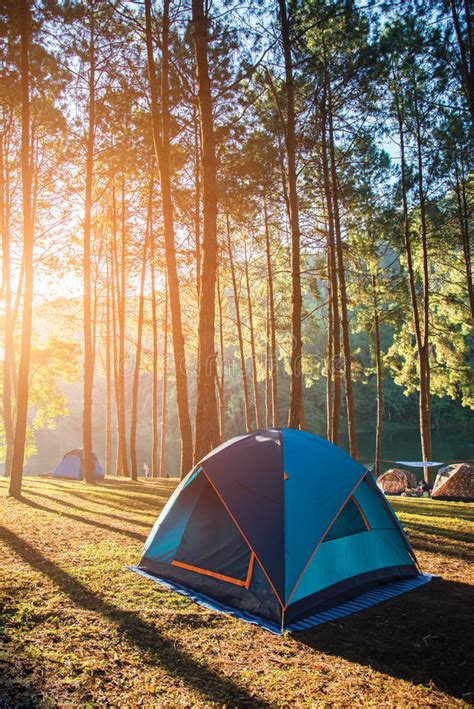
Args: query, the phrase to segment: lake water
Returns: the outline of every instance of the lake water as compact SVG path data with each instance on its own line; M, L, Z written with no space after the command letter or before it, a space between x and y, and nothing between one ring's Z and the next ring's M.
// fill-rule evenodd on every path
M474 462L474 438L473 431L453 429L433 429L432 436L432 457L433 461L441 462L458 461ZM407 430L389 431L383 433L381 458L388 461L401 460L421 461L421 448L419 430L407 429ZM366 463L372 462L374 458L375 432L365 432L359 434L359 457ZM394 466L392 463L384 463L380 465L382 471ZM342 440L343 446L347 448L346 441Z
M432 461L446 462L453 461L471 461L474 465L474 427L470 429L465 428L433 429L432 433L433 447ZM406 430L388 431L383 432L382 451L381 458L389 461L402 460L421 461L421 449L419 432L415 427ZM54 469L64 453L64 441L59 437L55 437L55 449L51 444L51 432L44 432L45 441L38 434L38 454L31 459L25 469L25 474L30 475ZM374 459L375 432L364 432L358 434L359 446L359 457L362 463L369 465ZM395 466L392 462L381 463L381 472ZM341 445L347 451L347 437L342 436ZM3 475L3 465L0 464L0 475ZM97 450L101 460L101 451ZM434 473L439 469L435 468Z

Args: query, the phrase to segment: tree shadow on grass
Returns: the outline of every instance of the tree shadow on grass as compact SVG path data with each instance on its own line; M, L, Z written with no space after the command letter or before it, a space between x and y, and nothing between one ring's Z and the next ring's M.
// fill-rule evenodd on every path
M471 548L460 542L453 542L449 543L441 539L431 538L419 538L419 537L414 540L414 546L415 552L421 551L436 555L441 554L444 556L466 562L472 561L474 557L471 544Z
M80 523L99 528L109 532L120 534L143 543L146 541L147 535L113 526L97 520L92 520L83 516L46 506L22 496L20 499L25 504L35 509L58 515L59 515ZM91 514L91 510L87 510L87 514Z
M94 493L93 497L89 494L74 491L74 496L89 502L97 501L101 501L109 507L123 511L129 509L149 513L158 513L164 505L168 498L167 496L163 496L145 497L141 495L127 496L121 504L120 501L123 496L116 496L111 499L110 496L106 496Z
M52 561L43 556L38 550L8 529L4 529L2 535L5 541L14 552L34 569L47 576L79 607L99 614L115 625L120 635L142 653L148 661L159 665L173 676L178 675L185 684L202 694L208 701L239 706L250 705L257 707L270 707L267 703L256 698L243 687L239 687L231 680L204 666L178 647L175 641L163 637L155 625L143 619L135 612L123 610L103 599Z
M442 691L454 697L472 699L473 685L472 673L474 644L474 595L472 586L434 578L427 586L386 602L337 622L328 623L312 630L297 633L294 637L298 641L318 651L370 667L380 672L418 684L428 686L433 685Z
M180 482L179 478L147 478L149 479L141 478L137 481L133 481L125 479L119 479L111 477L107 477L100 481L100 486L110 487L119 489L128 488L133 488L142 491L146 491L148 490L153 493L157 491L160 487L169 488L173 488Z
M426 521L420 522L411 520L404 525L408 532L418 532L427 535L441 537L444 539L451 539L456 541L465 542L472 541L472 532L470 532L466 529L462 530L446 528L438 525L431 521L427 517Z
M37 707L44 706L44 700L48 695L47 688L40 686L42 682L35 680L38 686L32 685L32 677L34 673L34 665L29 662L24 662L21 668L13 664L14 669L8 664L0 662L0 709L21 709L27 709Z
M58 504L65 507L83 512L109 518L113 520L121 521L150 529L150 522L140 520L111 513L104 512L100 510L94 510L66 501L63 499L41 493L35 491L34 494L35 498L39 497ZM59 508L58 512L64 513Z
M82 484L72 480L71 488L67 490L68 493L87 501L102 500L109 506L116 507L122 510L127 507L143 511L143 507L148 507L152 511L157 511L167 500L173 489L167 490L141 491L135 491L133 494L125 492L121 493L114 492L112 497L104 490L104 486L100 485L92 488L88 491L83 491ZM48 486L56 488L63 493L66 492L65 486L48 482ZM121 499L124 502L119 506Z
M451 518L461 519L465 521L474 521L474 505L465 503L445 502L433 500L426 500L426 502L421 502L411 498L397 498L394 506L397 514L416 515L429 518L438 517L450 519ZM411 520L407 520L407 524L411 524Z
M40 478L28 478L26 477L24 481L34 483L46 481L49 485L63 489L67 486L72 485L86 486L90 490L99 489L119 491L135 491L138 493L153 495L163 490L166 491L174 489L180 481L176 478L158 479L148 479L146 480L142 478L137 481L133 481L129 479L112 477L102 478L96 478L95 484L86 484L84 480L48 477Z

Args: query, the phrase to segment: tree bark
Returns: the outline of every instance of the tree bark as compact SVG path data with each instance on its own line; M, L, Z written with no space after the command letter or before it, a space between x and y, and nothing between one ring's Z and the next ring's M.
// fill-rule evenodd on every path
M326 424L327 436L327 440L333 442L333 408L334 404L333 395L333 337L334 333L333 318L333 303L332 286L331 263L329 245L329 235L327 236L327 281L328 303L328 321L326 351L326 414L327 420Z
M168 290L166 287L165 297L163 323L163 373L162 384L161 407L161 434L160 443L159 470L160 477L166 478L165 465L166 441L167 419L167 390L168 368L167 364L168 354Z
M153 478L158 478L158 443L159 439L158 418L158 331L157 312L155 268L155 254L153 228L153 224L151 220L150 227L150 259L151 281L151 299L152 321L152 341L153 345L152 364L152 434L151 457L151 473Z
M5 300L4 351L3 366L3 381L2 396L3 416L6 448L4 477L10 476L14 436L13 411L13 392L12 381L14 352L13 325L11 302L10 236L10 210L9 181L5 175L8 171L7 162L7 152L4 148L5 131L0 136L0 225L2 241L2 293Z
M352 361L350 343L346 286L345 279L345 271L339 211L339 194L336 167L334 137L331 92L329 88L328 117L329 121L329 150L330 156L333 208L334 230L336 248L338 281L341 310L341 322L344 362L344 375L347 423L350 455L354 458L358 459L358 445L352 377Z
M19 0L20 36L21 112L21 168L23 223L23 252L24 286L21 350L18 374L16 419L9 491L10 495L17 497L21 495L27 424L32 324L33 294L33 228L31 199L32 177L30 149L30 98L29 93L30 73L29 58L31 25L30 0Z
M257 374L257 364L254 332L253 319L253 312L251 296L249 272L247 255L245 252L245 276L247 296L249 326L251 350L252 372L254 404L256 428L259 429L262 427L261 411L259 397Z
M332 442L339 446L340 438L340 416L341 394L340 349L340 334L337 271L335 249L334 220L328 159L325 99L324 97L321 123L323 180L328 222L327 242L330 285L330 303L332 326L332 359L329 364L331 370L333 382L333 395L331 407L331 422Z
M413 322L418 353L420 381L419 393L420 432L423 461L430 461L431 453L429 449L430 437L430 422L427 418L426 399L426 388L429 384L429 380L426 376L426 367L429 366L428 349L424 350L424 335L422 328L418 304L415 279L415 272L413 263L409 216L408 211L404 128L403 123L403 110L399 97L395 97L399 132L401 167L401 188L403 219L403 238L408 274L408 282ZM431 484L431 468L424 468L424 479ZM427 271L424 280L424 291L427 285Z
M181 475L186 474L192 465L193 450L192 433L189 409L185 346L182 324L178 274L176 258L173 204L171 178L170 137L169 78L169 0L164 0L162 23L161 109L160 113L152 37L151 0L145 0L146 40L148 70L150 90L153 139L160 175L167 278L171 316L172 336L175 370L177 404L181 438Z
M143 327L144 317L144 294L147 258L148 244L150 237L150 213L152 208L153 182L151 179L146 224L145 235L142 254L140 281L139 307L137 325L137 337L132 391L132 401L130 425L130 445L131 467L131 476L132 480L137 480L138 476L138 466L136 446L136 442L138 418L138 401L142 344Z
M89 49L88 114L85 195L83 265L84 311L84 367L83 404L83 445L84 481L89 484L94 484L95 480L92 441L92 406L94 367L93 359L94 359L91 322L91 226L92 204L92 192L94 161L95 107L95 31L94 12L91 5L88 12L89 25Z
M219 443L219 430L215 384L215 353L214 348L215 326L215 302L217 255L217 168L211 91L208 61L208 28L209 20L206 13L204 0L192 0L192 22L200 119L203 222L201 284L200 289L198 335L198 351L194 461L195 463Z
M112 233L111 256L111 274L112 286L111 293L112 323L113 365L114 382L115 404L116 415L115 419L116 425L116 442L115 475L118 477L122 475L121 431L119 423L120 419L120 400L119 369L120 365L119 358L119 349L117 329L118 313L120 306L120 286L117 250L115 187L114 181L112 181Z
M272 425L272 417L271 378L271 345L270 322L269 287L267 281L266 306L266 316L265 351L265 388L264 392L265 398L265 426L268 430Z
M226 215L227 233L227 241L232 284L233 288L236 319L237 334L238 338L244 400L245 420L246 431L252 430L252 423L248 382L248 378L246 369L241 317L240 312L240 299L238 289L231 241L229 221L228 215Z
M301 365L302 349L302 303L300 261L300 235L296 169L296 143L293 67L291 53L290 30L285 0L279 0L279 9L281 32L285 67L286 115L285 135L286 139L288 193L289 205L289 216L291 240L292 303L291 330L292 343L290 361L291 374L290 385L290 397L288 419L288 426L294 428L301 428L303 424L303 398Z
M118 303L119 344L119 368L118 372L119 396L120 405L119 410L119 422L121 446L120 448L122 473L125 477L129 477L128 453L127 449L125 375L127 367L127 357L125 352L126 324L126 272L127 268L126 233L126 211L125 188L125 176L122 170L121 183L121 214L120 267L120 282Z
M421 222L422 273L423 289L423 325L421 335L421 341L418 346L420 365L420 410L421 432L423 460L431 460L432 447L431 442L431 405L430 382L431 376L429 354L429 273L427 235L426 204L424 190L424 179L420 121L419 117L417 88L415 88L414 104L415 112L415 129L417 149L418 179L418 192ZM432 481L431 468L425 467L424 472L425 479L430 485Z
M383 422L382 415L383 406L382 371L379 316L377 288L377 279L375 273L372 277L372 289L374 322L374 353L376 376L376 399L377 403L376 424L375 440L374 469L375 476L378 477L380 473L380 465L382 434L382 426Z
M265 245L266 251L267 274L270 322L270 335L271 345L270 349L271 357L272 405L272 427L277 428L279 425L278 400L278 382L277 363L276 340L276 325L274 296L273 279L273 270L271 254L270 234L269 225L267 200L264 195L263 205L264 211Z
M217 294L219 318L219 338L220 360L220 375L217 379L218 383L219 407L219 430L220 440L223 441L225 434L225 362L223 313L222 294L219 279L219 267L217 273Z
M201 191L200 164L199 126L196 106L193 111L194 145L195 150L194 157L195 182L194 209L195 248L196 280L198 303L200 296L201 262Z
M458 216L461 234L461 240L463 251L466 282L471 318L471 326L474 332L474 294L472 276L472 266L468 212L464 178L459 175L457 170L455 191L457 202L458 212Z
M472 35L472 28L471 9L469 0L464 0L466 28L466 40L463 38L460 18L456 4L456 0L450 0L450 5L456 39L458 45L462 80L461 85L467 99L471 118L471 131L474 131L474 49ZM466 41L467 47L464 45Z
M111 454L112 408L111 353L111 319L110 315L111 305L111 297L110 293L111 289L111 272L110 261L111 257L109 245L107 243L106 252L106 301L105 305L106 311L105 359L106 389L105 424L105 470L106 474L110 474L111 468Z

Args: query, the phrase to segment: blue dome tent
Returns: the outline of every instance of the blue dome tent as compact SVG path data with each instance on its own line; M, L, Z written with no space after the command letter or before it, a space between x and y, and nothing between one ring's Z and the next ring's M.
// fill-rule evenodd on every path
M60 462L53 472L52 477L57 478L61 478L75 480L83 480L84 476L83 467L83 449L73 449L65 454ZM94 470L95 477L104 477L104 472L98 461L96 456L93 452Z
M206 606L258 624L274 632L303 629L340 617L426 583L431 577L421 574L413 550L388 502L378 488L370 472L334 445L312 434L292 429L258 430L232 439L209 453L179 485L160 514L145 544L139 564L131 569Z

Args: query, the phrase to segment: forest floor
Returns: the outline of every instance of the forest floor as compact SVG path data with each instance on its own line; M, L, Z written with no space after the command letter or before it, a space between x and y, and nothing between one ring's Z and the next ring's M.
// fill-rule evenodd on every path
M126 565L137 563L143 542L176 481L129 482L109 479L99 485L26 478L23 500L1 499L0 560L0 707L100 706L211 706L216 705L270 707L329 706L419 706L464 705L474 703L472 682L474 611L474 586L473 545L474 505L411 499L394 499L395 507L413 543L424 570L441 576L425 586L345 619L292 635L276 636L244 622L206 610L187 599L126 570ZM0 496L6 492L5 480L0 481Z

